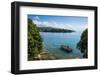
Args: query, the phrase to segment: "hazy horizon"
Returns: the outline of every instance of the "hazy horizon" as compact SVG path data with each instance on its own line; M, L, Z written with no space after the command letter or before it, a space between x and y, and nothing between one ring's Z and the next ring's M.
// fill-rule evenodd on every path
M78 32L82 31L87 28L88 22L88 17L73 16L58 16L44 15L28 15L28 18L32 20L38 27L50 27L57 28L70 29L76 31L80 31Z

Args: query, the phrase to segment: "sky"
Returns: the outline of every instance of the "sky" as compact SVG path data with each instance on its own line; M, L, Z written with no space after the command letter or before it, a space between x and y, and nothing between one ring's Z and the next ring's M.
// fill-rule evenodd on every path
M28 18L32 20L38 27L50 27L59 28L70 29L76 31L82 31L86 29L88 24L88 17L84 17L80 16L82 17L78 16L58 16L44 15L28 15Z

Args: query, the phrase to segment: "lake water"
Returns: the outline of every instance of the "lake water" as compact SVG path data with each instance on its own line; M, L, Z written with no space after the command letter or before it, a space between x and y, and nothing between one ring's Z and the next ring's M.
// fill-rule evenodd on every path
M76 46L78 42L80 39L80 37L81 33L79 32L65 33L56 33L44 32L40 32L40 34L43 39L44 48L48 50L49 53L54 55L55 56L60 59L67 59L78 58L82 58L82 52L81 54L80 50L77 49ZM66 45L67 47L67 45L71 48L74 50L70 53L68 53L65 51L60 49L61 45Z

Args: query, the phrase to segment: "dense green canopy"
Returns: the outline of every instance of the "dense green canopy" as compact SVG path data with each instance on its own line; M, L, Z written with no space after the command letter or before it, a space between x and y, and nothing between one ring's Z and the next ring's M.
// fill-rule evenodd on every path
M36 23L35 25L31 19L28 19L28 60L32 60L36 59L38 54L41 53L43 45L42 44L42 39L39 33L39 29L37 28Z
M87 58L88 48L88 29L85 29L81 35L81 38L77 45L77 48L80 49L83 54L83 57L86 58Z

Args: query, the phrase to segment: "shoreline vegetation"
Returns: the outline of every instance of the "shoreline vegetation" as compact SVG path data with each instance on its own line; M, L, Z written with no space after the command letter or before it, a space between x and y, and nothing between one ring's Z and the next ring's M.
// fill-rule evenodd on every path
M52 60L57 59L55 56L49 53L47 52L49 51L44 50L43 45L43 39L41 37L39 31L40 33L40 31L36 25L36 23L35 25L31 19L28 19L28 61L39 60Z
M83 58L88 58L88 29L85 29L82 33L80 39L81 40L77 43L77 47L81 52L82 54L83 52Z
M65 32L71 33L76 31L72 30L62 28L58 28L50 27L38 27L41 32L54 32L58 33L56 32L61 33L67 33Z
M34 60L36 56L37 58L38 54L42 52L43 46L42 41L43 43L43 41L39 33L39 29L37 28L36 23L35 25L31 19L28 19L28 60L31 61L29 60Z
M28 19L28 61L39 60L49 60L62 59L60 58L59 58L54 55L49 53L48 50L43 47L44 46L43 43L43 39L41 37L39 32L59 32L57 33L64 32L62 33L69 32L67 33L75 32L75 31L67 29L61 29L49 27L37 27L36 23L35 25L34 22L30 19ZM84 33L84 31L81 36L81 38L77 45L77 48L80 49L83 54L83 58L87 58L87 32ZM73 58L68 58L71 59Z
M42 52L37 55L37 57L35 57L35 60L51 60L60 59L58 58L54 55L49 53L48 50L44 49L43 48Z

